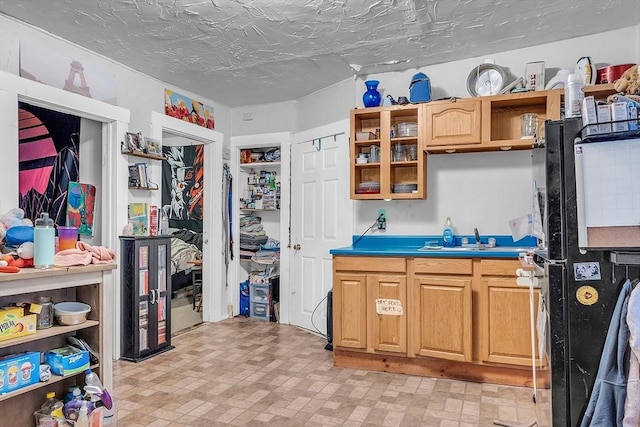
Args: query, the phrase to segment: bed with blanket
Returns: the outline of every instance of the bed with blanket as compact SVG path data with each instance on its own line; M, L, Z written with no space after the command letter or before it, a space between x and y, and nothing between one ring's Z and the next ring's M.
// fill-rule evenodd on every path
M191 271L194 266L189 262L198 259L202 259L202 233L198 233L187 229L168 229L171 236L171 266L172 292L178 291L186 287L191 286Z

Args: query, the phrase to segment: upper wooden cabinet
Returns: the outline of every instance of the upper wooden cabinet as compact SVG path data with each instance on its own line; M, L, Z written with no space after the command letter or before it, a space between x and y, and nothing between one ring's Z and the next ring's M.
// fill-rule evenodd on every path
M426 199L426 155L424 151L424 104L415 105L351 109L350 143L351 179L351 199ZM360 163L356 160L362 154L368 155L368 161ZM407 126L416 130L408 132L404 131ZM371 153L377 150L379 154L376 159Z
M481 101L477 98L471 98L469 99L461 99L450 101L437 101L427 105L426 110L427 117L426 122L425 149L429 150L431 147L478 146L481 142Z
M550 90L452 100L436 101L426 104L426 136L424 140L424 149L431 153L469 152L520 149L532 149L533 139L520 139L521 126L520 121L521 114L534 113L538 116L538 129L543 132L543 122L548 119L556 120L561 118L561 102L563 90Z

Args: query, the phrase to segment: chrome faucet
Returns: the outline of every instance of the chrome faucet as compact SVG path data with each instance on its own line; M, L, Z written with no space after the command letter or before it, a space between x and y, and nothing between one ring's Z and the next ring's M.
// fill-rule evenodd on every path
M481 240L479 232L477 228L474 228L474 231L476 243L479 248L481 244Z

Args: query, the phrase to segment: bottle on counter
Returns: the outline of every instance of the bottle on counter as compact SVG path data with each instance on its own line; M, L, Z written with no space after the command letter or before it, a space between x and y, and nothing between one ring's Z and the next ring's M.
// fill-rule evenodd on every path
M450 218L451 217L447 217L445 221L443 232L443 246L446 247L451 247L455 246L455 236L453 231L452 222Z
M55 246L55 232L54 221L50 218L48 213L43 212L40 218L35 220L34 233L34 267L40 269L45 269L52 268L54 264Z

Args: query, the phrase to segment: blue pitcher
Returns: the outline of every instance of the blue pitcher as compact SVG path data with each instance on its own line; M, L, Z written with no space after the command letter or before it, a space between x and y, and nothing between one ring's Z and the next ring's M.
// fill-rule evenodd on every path
M410 103L418 103L427 102L431 101L431 88L430 81L426 74L420 72L420 73L415 74L412 78L409 90L410 94Z

